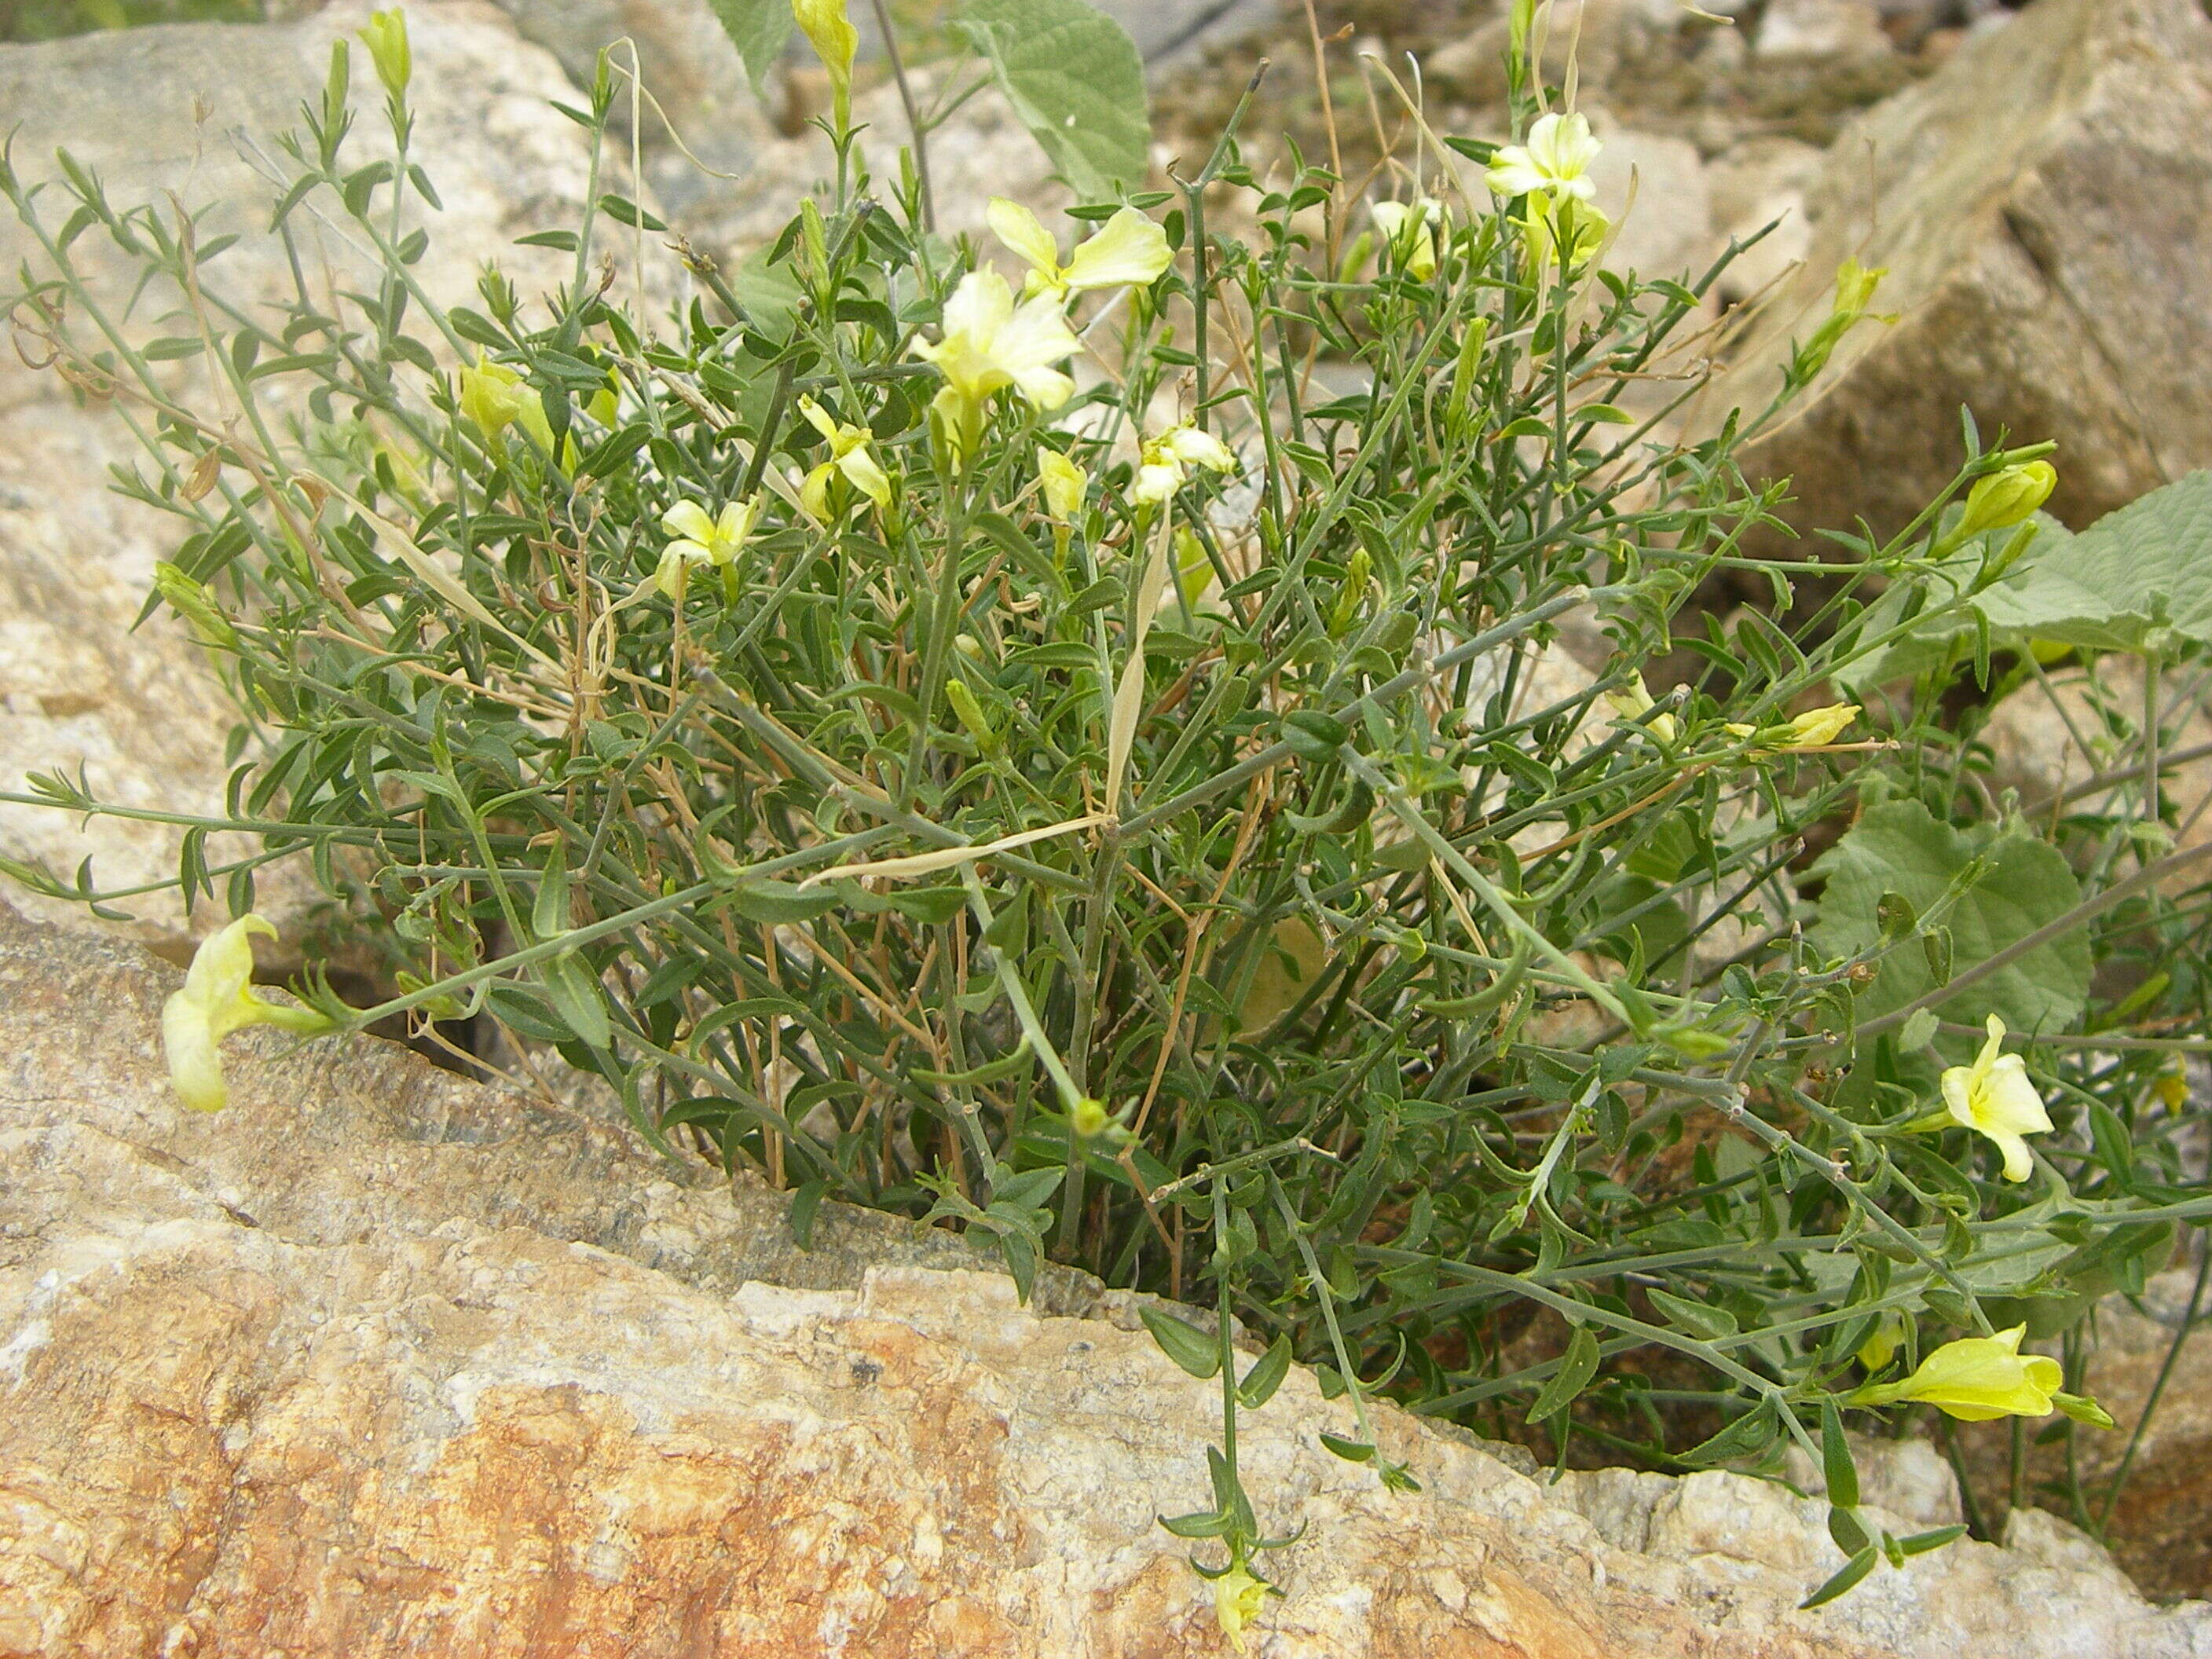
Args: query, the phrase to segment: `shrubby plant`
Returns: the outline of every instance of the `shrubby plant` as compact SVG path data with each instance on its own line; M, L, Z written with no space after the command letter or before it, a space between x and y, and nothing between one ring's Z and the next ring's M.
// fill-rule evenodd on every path
M637 253L668 232L618 194L528 240L574 252L572 280L537 305L488 270L475 305L440 308L413 275L438 209L427 159L355 161L345 44L294 137L275 234L320 217L380 253L374 280L259 309L224 297L218 247L164 206L121 210L75 164L52 185L0 178L45 254L12 307L18 342L136 423L149 459L123 487L178 522L158 592L231 677L244 714L227 812L185 824L180 892L249 918L262 870L298 858L387 963L392 995L356 1010L311 978L283 1019L347 1033L402 1016L447 1042L464 1019L604 1081L652 1145L787 1188L801 1240L825 1198L951 1225L996 1246L1024 1291L1048 1259L1218 1310L1213 1328L1148 1315L1168 1355L1222 1389L1210 1506L1174 1517L1233 1638L1264 1610L1270 1535L1239 1472L1237 1426L1303 1360L1351 1413L1331 1449L1407 1488L1370 1426L1376 1396L1572 1456L1780 1474L1793 1444L1822 1467L1843 1567L1814 1601L1960 1530L1893 1538L1860 1510L1846 1427L1921 1401L1955 1418L2109 1422L2079 1389L2094 1299L2141 1285L2212 1212L2188 1149L2202 1122L2176 1067L2203 1046L2204 897L2162 733L2193 708L2211 624L2186 583L2208 486L2192 478L2075 537L2041 516L2051 446L1986 446L1969 419L1957 482L1893 538L1838 532L1816 556L1753 556L1785 500L1736 465L1872 308L1881 273L1849 267L1766 407L1678 439L1716 342L1698 281L1619 274L1586 173L1597 141L1531 74L1535 9L1514 9L1512 144L1433 133L1394 76L1410 149L1365 194L1296 152L1260 173L1231 128L1202 164L1144 189L1142 149L1100 140L1020 70L1043 0L971 15L968 33L1080 191L1073 237L1000 203L983 246L933 233L920 155L885 182L847 114L853 40L841 10L802 1L798 17L834 71L836 178L763 256L731 268L676 240L690 291L657 308L601 272L603 239ZM1982 712L2075 650L2093 672L2144 657L2135 709L2099 701L2100 772L2041 803L1992 796ZM213 1043L276 1006L246 990L249 919L220 933L171 1014L187 1103L220 1103ZM164 335L145 343L82 279L88 237L142 261ZM366 37L404 156L410 68L395 14ZM1562 627L1609 641L1609 665L1560 683ZM18 880L107 911L131 895L14 866ZM30 798L76 813L112 811L84 781L43 776ZM620 82L605 64L580 121L599 149ZM1725 616L1699 598L1726 576L1767 595ZM258 837L250 856L211 863L216 830Z

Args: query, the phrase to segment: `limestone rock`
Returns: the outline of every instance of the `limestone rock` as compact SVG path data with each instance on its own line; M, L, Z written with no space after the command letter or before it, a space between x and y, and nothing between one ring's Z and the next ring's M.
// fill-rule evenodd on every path
M1735 305L1759 295L1793 273L1809 252L1812 232L1805 197L1807 187L1821 166L1823 151L1790 137L1762 136L1745 141L1708 164L1713 228L1719 241L1733 236L1746 241L1771 225L1774 227L1733 262L1721 279L1718 295L1725 305Z
M1171 1365L1121 1308L1060 1273L1030 1309L956 1240L882 1218L824 1212L811 1255L783 1236L778 1199L638 1152L622 1128L464 1085L384 1044L240 1040L233 1053L234 1105L213 1117L180 1113L165 1095L155 1056L155 1010L176 976L120 943L64 936L0 912L0 1000L11 1013L0 1090L0 1374L9 1413L0 1469L0 1650L16 1656L398 1656L973 1655L989 1659L1220 1654L1208 1598L1153 1516L1199 1504L1215 1392ZM1729 1475L1589 1477L1551 1491L1455 1437L1385 1408L1379 1432L1425 1487L1397 1499L1313 1443L1349 1417L1300 1370L1245 1421L1244 1470L1267 1524L1309 1529L1269 1564L1287 1592L1262 1618L1261 1655L1856 1659L2003 1652L2010 1659L2174 1659L2212 1653L2212 1608L2149 1608L2094 1557L1954 1545L1812 1614L1794 1603L1836 1560L1818 1501Z
M1768 63L1839 63L1885 56L1892 50L1880 9L1868 0L1769 0L1759 20L1754 42L1754 55Z
M20 792L26 772L82 769L95 794L131 807L216 814L222 808L231 707L196 649L162 617L131 633L157 560L175 544L177 525L109 492L108 467L137 461L137 444L114 411L72 404L56 380L0 351L0 790ZM102 177L118 207L162 201L172 189L191 208L210 207L203 237L235 230L243 239L210 269L226 293L251 307L289 291L289 265L264 231L275 190L240 147L274 155L273 138L320 88L331 40L348 37L368 16L367 0L348 0L286 26L185 25L106 33L31 46L0 46L0 108L17 128L12 156L27 180L54 175L58 146ZM470 297L482 262L496 258L526 297L567 279L569 255L512 246L514 236L573 222L582 206L588 158L583 133L549 103L575 95L550 55L523 41L494 8L462 0L413 13L415 149L445 203L416 274L447 303ZM88 829L50 810L0 805L0 857L42 859L66 880L88 854L103 887L126 887L174 876L179 832L161 824L96 819ZM312 263L343 289L365 268L349 241L301 209L295 215ZM182 951L194 932L173 895L125 901L143 939ZM97 289L118 301L135 278L93 230L71 248ZM374 75L355 52L357 162L375 155L383 127ZM279 879L258 896L292 932L312 897L304 881ZM31 246L12 213L0 207L0 266L12 273ZM144 335L176 332L159 319L168 301L149 301L134 319ZM67 216L52 187L40 202L52 228ZM87 921L83 909L49 904L40 913ZM201 908L199 927L225 920L220 903ZM210 848L217 858L249 850L235 842Z
M1959 456L1959 405L1972 407L1986 435L2002 425L2022 440L2057 439L2062 480L2052 510L2078 525L2212 459L2212 388L2197 368L2212 351L2212 314L2203 303L2203 272L2212 266L2212 174L2203 138L2212 117L2212 23L2196 0L2042 0L2002 27L1975 34L1936 75L1865 115L1838 142L1808 196L1816 227L1806 267L1766 307L1704 406L1711 422L1732 404L1763 409L1778 384L1792 338L1808 336L1830 311L1834 270L1850 254L1890 271L1876 304L1899 321L1863 327L1838 352L1814 401L1748 458L1758 469L1796 478L1800 526L1845 525L1862 514L1881 532L1901 526L1951 474Z

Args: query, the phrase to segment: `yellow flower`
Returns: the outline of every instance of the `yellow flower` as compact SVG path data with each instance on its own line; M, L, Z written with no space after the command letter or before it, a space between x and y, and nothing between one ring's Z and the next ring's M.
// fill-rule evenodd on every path
M1901 1314L1893 1310L1881 1314L1871 1331L1856 1351L1856 1358L1871 1377L1887 1367L1901 1343L1906 1329L1905 1319Z
M809 397L801 397L799 407L803 416L830 444L830 456L807 472L801 489L801 506L817 522L829 523L828 495L831 477L840 474L880 510L888 510L892 498L889 479L870 451L871 435L866 428L837 422Z
M1444 222L1441 204L1425 196L1410 204L1385 201L1371 205L1370 216L1404 270L1415 279L1425 282L1434 276L1437 264L1436 229Z
M331 1021L314 1009L265 1002L252 991L252 934L276 938L276 928L260 915L248 913L208 938L197 949L183 988L168 997L162 1012L162 1033L167 1063L173 1086L186 1107L211 1113L226 1105L228 1095L219 1048L222 1037L237 1030L263 1023L310 1035L330 1029Z
M1167 269L1172 257L1164 229L1133 208L1117 210L1097 234L1077 246L1066 266L1059 263L1056 242L1029 209L1006 198L993 198L987 206L987 222L1001 241L1030 267L1024 286L1024 295L1049 293L1058 298L1073 291L1151 284Z
M732 565L749 539L761 510L760 499L757 496L724 505L718 517L711 518L696 501L680 501L664 514L661 526L674 538L664 550L653 580L671 599L678 599L690 566L702 564L725 568Z
M402 99L411 77L411 54L404 12L397 8L372 13L364 27L356 33L369 53L383 86L393 100Z
M1601 210L1589 203L1571 199L1547 204L1546 198L1530 198L1520 224L1532 260L1540 266L1559 265L1571 272L1599 251L1611 228L1610 221Z
M2027 1181L2033 1166L2025 1136L2049 1132L2054 1127L2019 1055L2001 1053L2007 1026L1993 1013L1987 1019L1988 1038L1972 1065L1945 1069L1939 1079L1942 1096L1952 1117L1960 1124L1990 1139L2003 1153L2003 1177L2014 1182Z
M1812 710L1794 718L1785 726L1768 729L1761 747L1776 751L1800 750L1823 747L1833 742L1862 712L1856 704L1835 704ZM1732 736L1744 739L1759 736L1762 729L1747 724L1730 722L1723 729Z
M2017 1352L2026 1328L2024 1323L1992 1337L1966 1338L1946 1344L1931 1353L1911 1376L1893 1384L1863 1386L1850 1396L1851 1404L1883 1405L1905 1401L1930 1404L1960 1421L1984 1421L2008 1415L2043 1416L2053 1412L2063 1373L2058 1360Z
M1795 383L1802 385L1819 374L1844 336L1864 317L1887 268L1868 268L1854 257L1844 260L1837 273L1835 307L1803 347L1800 348L1792 364L1791 375Z
M1010 286L996 271L986 270L966 274L945 307L941 341L916 344L915 354L936 367L946 382L931 405L959 465L979 437L983 412L992 394L1011 386L1039 410L1055 409L1073 394L1074 382L1055 366L1080 348L1055 299L1041 294L1015 305Z
M848 17L844 0L793 0L793 15L827 70L830 78L836 127L842 129L849 125L851 76L858 44L858 33Z
M489 361L480 348L476 365L461 368L459 408L489 441L496 442L505 427L517 422L549 457L554 450L552 434L538 394L512 368Z
M1532 125L1526 144L1499 147L1487 167L1486 180L1492 192L1504 198L1534 195L1574 198L1586 203L1595 198L1595 187L1587 173L1602 146L1591 134L1587 117L1577 112L1547 114Z
M1235 456L1219 439L1186 422L1179 423L1144 443L1132 496L1139 503L1158 503L1169 500L1183 483L1188 466L1196 465L1224 475L1238 469Z
M1040 492L1044 501L1047 516L1056 524L1067 525L1080 508L1088 487L1089 475L1062 452L1041 445L1036 456Z
M1604 694L1603 701L1620 718L1634 721L1655 706L1639 672L1626 686ZM1654 716L1643 727L1662 744L1672 744L1679 734L1679 724L1673 714L1662 713Z
M2054 489L2058 478L2055 470L2047 461L2038 460L2006 468L1978 482L1970 491L1963 513L1949 538L1954 544L1994 529L2008 528L2022 523L2044 504Z
M1238 1563L1212 1582L1215 1609L1218 1622L1235 1650L1241 1654L1249 1650L1244 1632L1261 1611L1268 1586Z

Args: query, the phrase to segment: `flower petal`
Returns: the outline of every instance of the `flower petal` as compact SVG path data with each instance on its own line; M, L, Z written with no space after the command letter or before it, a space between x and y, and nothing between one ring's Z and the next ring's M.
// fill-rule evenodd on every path
M817 522L826 524L830 520L828 505L828 486L837 468L836 462L824 461L817 465L806 473L800 488L800 504L803 510Z
M1542 191L1551 181L1524 146L1504 146L1496 152L1486 173L1486 184L1493 193L1507 198Z
M1018 372L1014 377L1014 383L1025 398L1039 410L1047 411L1056 409L1067 401L1074 392L1074 383L1069 376L1054 369L1038 368Z
M1076 248L1065 273L1066 286L1078 289L1093 289L1125 285L1146 286L1158 279L1173 258L1164 229L1137 210L1125 207L1115 213L1097 234Z
M811 397L802 396L799 403L799 409L803 416L825 439L835 441L840 431L839 423L832 417Z
M698 502L687 500L677 503L665 513L661 520L662 528L672 536L688 538L696 543L702 544L711 539L715 532L715 522Z
M948 344L956 335L964 335L979 343L991 340L1005 326L1013 313L1013 295L1005 278L995 270L987 269L967 273L945 303L943 319L944 336Z
M1050 283L1056 283L1060 275L1056 242L1029 208L1003 198L993 197L987 205L986 220L993 232L1005 246Z
M889 479L864 442L839 458L836 464L845 477L880 510L889 508L891 495Z

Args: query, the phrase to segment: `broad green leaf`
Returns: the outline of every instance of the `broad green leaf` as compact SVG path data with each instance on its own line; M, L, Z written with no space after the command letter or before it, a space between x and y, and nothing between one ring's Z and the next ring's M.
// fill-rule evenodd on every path
M764 95L766 76L781 54L795 22L790 0L710 0L711 7L744 63L756 95Z
M1264 1355L1249 1368L1237 1389L1240 1402L1248 1409L1257 1409L1270 1399L1287 1374L1291 1358L1291 1348L1288 1335L1279 1335Z
M1111 199L1115 181L1133 189L1141 185L1148 171L1150 132L1148 100L1140 57L1122 27L1083 0L974 0L955 24L988 63L1008 102L1079 197L1091 201Z
M2152 629L2165 625L2198 642L2212 643L2212 471L2198 471L2139 498L2069 538L2039 535L2019 573L1997 585L1975 601L1996 629L2095 648L2136 649Z
M2075 875L2057 850L2024 834L1960 831L1938 821L1917 801L1897 801L1872 807L1814 868L1826 881L1812 938L1818 949L1838 957L1875 946L1882 935L1876 911L1885 893L1899 893L1924 916L1972 858L1989 861L1984 877L1943 915L1958 969L1968 969L2069 911L2081 898ZM2087 935L2077 929L2042 945L1938 1006L1942 1018L1978 1025L1992 1012L2020 1032L2070 1029L2086 1004L2092 962ZM1873 1018L1902 1006L1934 988L1926 953L1906 942L1883 957L1878 979L1859 999L1861 1018Z

